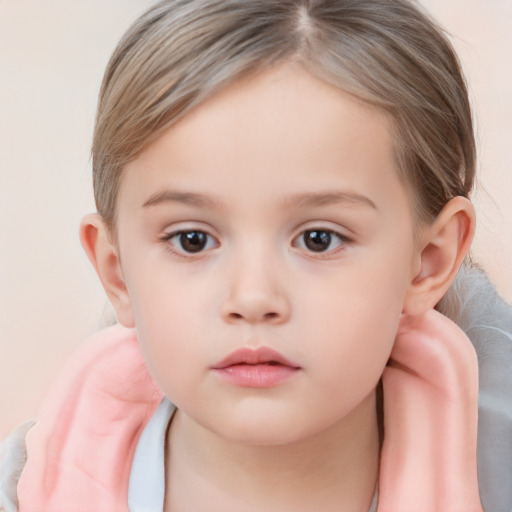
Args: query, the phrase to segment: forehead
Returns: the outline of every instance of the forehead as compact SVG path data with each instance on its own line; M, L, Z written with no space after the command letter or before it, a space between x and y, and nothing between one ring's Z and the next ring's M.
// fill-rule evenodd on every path
M245 206L256 208L280 196L335 189L366 197L375 204L396 201L398 194L403 202L406 195L398 177L390 119L382 112L316 78L295 64L286 64L236 82L202 103L169 129L125 169L120 191L120 214L125 202L142 205L152 196L167 189L204 194L224 202L236 201L242 193Z

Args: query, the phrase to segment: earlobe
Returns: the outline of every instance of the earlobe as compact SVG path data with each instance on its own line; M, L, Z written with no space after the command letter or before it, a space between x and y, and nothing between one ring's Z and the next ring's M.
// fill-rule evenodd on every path
M469 200L461 196L457 196L448 202L442 210L433 224L426 229L423 235L418 255L419 261L419 272L413 276L404 305L403 313L411 315L419 315L435 307L448 290L454 279L469 249L474 235L475 225L475 214L473 205Z
M131 328L134 327L134 320L130 301L122 270L118 252L110 240L108 234L103 218L98 214L88 214L82 220L80 226L80 241L104 288L116 312L117 319L123 326Z

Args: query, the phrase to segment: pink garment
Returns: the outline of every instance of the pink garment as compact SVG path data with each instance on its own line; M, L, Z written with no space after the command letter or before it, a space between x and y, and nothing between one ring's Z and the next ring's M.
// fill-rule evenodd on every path
M482 512L477 477L478 367L476 353L470 341L457 325L437 311L433 310L418 318L402 317L398 335L391 354L391 361L383 375L384 399L384 440L382 452L379 485L380 490L378 512Z
M128 512L127 498L129 477L134 453L140 434L163 398L162 394L148 372L139 349L135 331L117 325L101 331L77 351L56 382L43 406L38 423L29 431L26 439L27 461L18 485L19 512Z
M134 452L140 434L162 399L162 394L147 371L133 331L116 325L101 332L79 350L57 383L44 406L38 423L27 435L27 462L18 486L20 512L127 512L128 483ZM435 310L417 319L403 318L392 354L392 361L383 374L385 431L380 473L378 512L482 512L477 484L476 445L478 380L476 356L470 341L456 325Z

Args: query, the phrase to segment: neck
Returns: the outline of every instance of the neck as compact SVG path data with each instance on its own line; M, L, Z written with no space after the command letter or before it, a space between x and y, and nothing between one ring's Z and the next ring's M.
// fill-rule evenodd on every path
M378 474L379 442L375 396L373 392L349 415L322 432L288 444L267 446L242 444L222 438L198 425L180 411L177 412L169 430L167 447L167 487L166 510L184 510L183 503L190 503L190 510L208 509L208 503L230 503L222 510L274 510L299 512L309 510L367 512L374 493ZM170 506L180 501L180 506ZM196 500L200 495L201 503Z

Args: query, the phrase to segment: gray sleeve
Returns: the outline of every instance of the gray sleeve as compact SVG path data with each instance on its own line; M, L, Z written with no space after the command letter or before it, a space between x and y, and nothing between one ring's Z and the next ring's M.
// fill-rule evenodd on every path
M0 444L0 512L18 512L17 485L21 473L26 461L26 457L25 436L29 429L35 424L35 420L30 420L20 425L16 430Z
M485 342L478 346L480 381L479 407L478 442L478 467L482 501L485 510L489 512L512 512L512 335L499 326L495 326L493 337L485 336ZM478 339L480 333L474 332L475 338Z
M452 288L440 305L439 309L458 324L466 333L474 345L478 357L479 373L479 413L477 453L478 457L478 475L481 499L485 512L512 512L512 308L499 295L485 274L476 267L462 267Z

